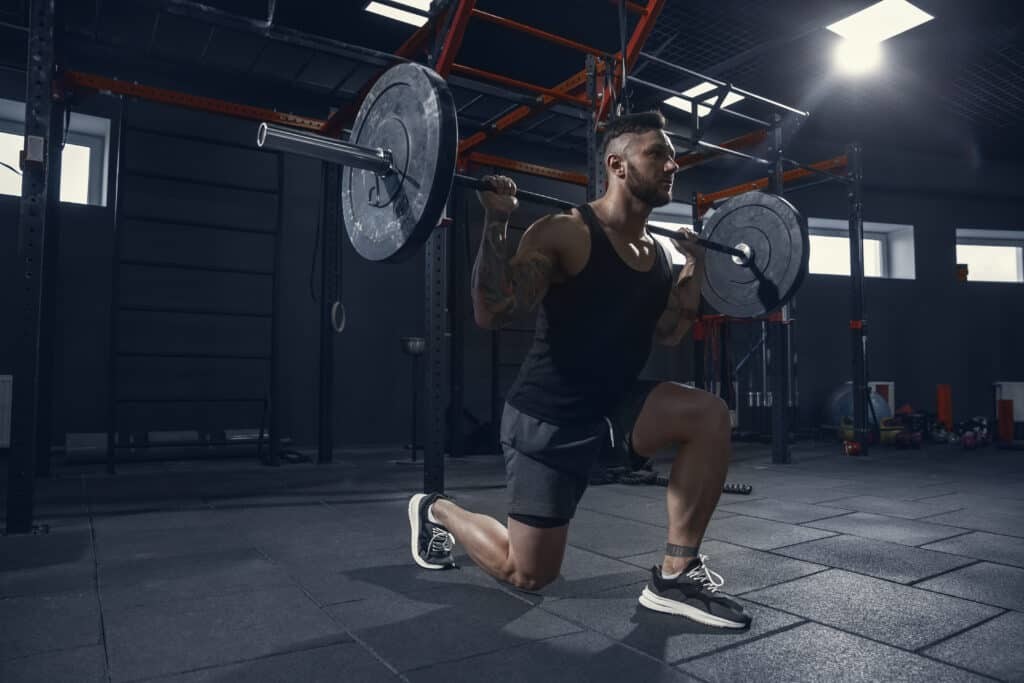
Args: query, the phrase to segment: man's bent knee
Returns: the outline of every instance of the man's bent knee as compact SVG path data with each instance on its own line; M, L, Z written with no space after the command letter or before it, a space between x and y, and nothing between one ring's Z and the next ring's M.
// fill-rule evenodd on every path
M544 575L515 572L510 578L509 583L520 590L531 591L538 591L550 584L558 578L558 574L548 575Z

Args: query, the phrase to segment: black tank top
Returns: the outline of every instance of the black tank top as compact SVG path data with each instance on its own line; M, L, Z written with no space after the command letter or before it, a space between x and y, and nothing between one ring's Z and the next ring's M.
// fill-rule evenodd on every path
M590 206L585 204L578 208L590 232L590 255L583 270L564 283L551 285L542 303L537 319L533 343L507 396L508 404L529 415L558 425L593 421L609 414L633 383L644 366L650 353L656 324L665 309L672 284L671 262L663 247L656 241L656 258L650 271L639 271L626 264L615 250Z

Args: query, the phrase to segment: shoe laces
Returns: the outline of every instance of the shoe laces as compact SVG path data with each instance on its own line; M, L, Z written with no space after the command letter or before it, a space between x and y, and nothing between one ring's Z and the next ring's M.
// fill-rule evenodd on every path
M699 554L700 563L687 573L687 577L699 583L705 589L712 593L717 592L720 587L724 585L724 580L722 576L708 568L706 564L707 555Z
M450 553L454 546L454 539L452 535L440 526L434 526L431 531L432 536L428 546L429 552L434 553L445 554Z

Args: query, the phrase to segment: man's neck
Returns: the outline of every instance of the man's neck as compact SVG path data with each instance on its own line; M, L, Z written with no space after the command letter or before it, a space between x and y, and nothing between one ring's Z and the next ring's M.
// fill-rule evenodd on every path
M608 229L631 241L638 240L643 235L647 220L651 211L651 206L626 192L610 189L604 196L592 202L592 206L600 219Z

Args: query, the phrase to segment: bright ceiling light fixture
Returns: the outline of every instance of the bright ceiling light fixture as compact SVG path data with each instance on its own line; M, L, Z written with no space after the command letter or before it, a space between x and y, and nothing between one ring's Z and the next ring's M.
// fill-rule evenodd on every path
M879 43L901 33L932 20L932 16L905 0L884 0L826 27L828 29L848 40L856 42L874 42Z
M833 57L837 69L847 75L860 76L876 69L882 61L881 42L931 20L932 16L905 0L883 0L826 27L844 39L836 45Z
M427 15L404 10L396 7L378 2L371 2L366 6L365 10L388 18L418 27L424 25L428 19ZM403 0L401 3L407 6L418 8L425 3L429 9L429 0L422 2L418 0Z
M843 39L836 45L833 57L837 69L846 75L855 76L863 75L876 69L882 61L882 47L877 41L859 41L851 39Z
M691 98L696 98L717 88L718 86L712 83L706 81L685 91L681 94ZM691 102L681 97L672 96L666 99L664 103L688 113L692 111ZM727 107L744 99L744 96L731 92L726 95L721 106ZM704 104L698 104L698 117L704 117L711 113L711 107ZM707 100L713 104L715 97L713 96Z

